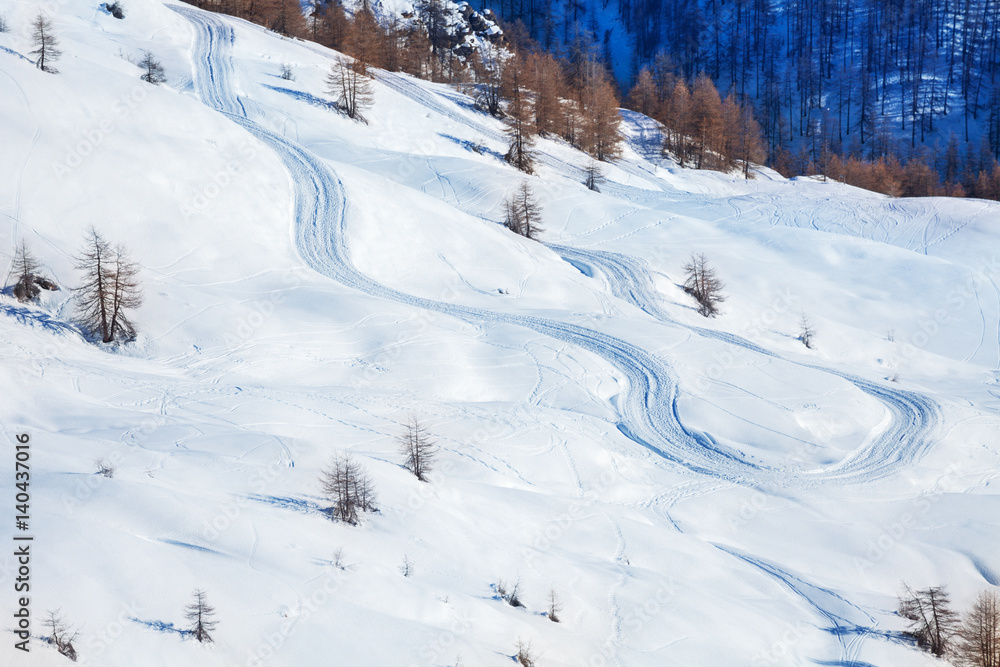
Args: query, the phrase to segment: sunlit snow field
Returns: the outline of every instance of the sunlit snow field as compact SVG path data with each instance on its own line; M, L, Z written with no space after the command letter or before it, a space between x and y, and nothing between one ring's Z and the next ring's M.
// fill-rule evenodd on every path
M904 642L895 608L900 585L947 585L960 609L1000 577L997 482L1000 421L1000 204L957 199L891 199L850 187L757 170L756 179L683 169L659 156L659 130L651 119L624 110L625 158L604 168L600 194L582 186L589 158L559 140L539 139L537 176L528 177L544 208L541 244L503 229L502 199L525 178L503 162L504 127L453 88L379 71L367 125L339 116L323 82L334 52L174 2L130 0L120 21L90 3L49 2L64 54L51 76L26 61L36 4L0 0L12 31L0 34L0 247L8 261L23 237L63 289L30 306L0 296L0 417L5 439L31 434L34 646L28 656L14 650L12 633L0 645L2 664L59 665L67 660L42 644L41 614L57 607L79 631L80 663L95 665L510 665L518 639L532 643L540 666L872 665L894 667L936 664ZM126 245L144 266L138 340L114 350L88 344L73 325L74 258L90 225ZM317 477L334 453L349 451L371 472L382 510L355 528L327 520ZM721 317L706 320L681 288L682 267L693 252L704 252L727 285ZM424 485L402 467L394 439L408 416L419 417L441 447L436 474ZM220 622L211 646L182 637L183 610L195 588L204 588ZM15 561L7 545L0 548L0 608L13 610ZM151 87L134 64L148 48L164 63L168 82ZM6 504L3 537L13 533L13 455L9 446L0 491ZM509 608L491 586L519 578L526 608ZM803 313L818 331L812 351L797 339ZM550 590L562 603L560 624L545 618ZM116 464L114 479L94 474L100 458Z

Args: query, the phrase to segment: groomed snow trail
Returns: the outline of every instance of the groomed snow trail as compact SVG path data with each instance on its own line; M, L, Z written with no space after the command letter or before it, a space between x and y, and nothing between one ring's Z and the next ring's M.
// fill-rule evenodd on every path
M626 255L604 251L585 250L557 245L548 246L575 266L587 266L592 274L596 270L605 276L613 294L659 320L683 327L700 336L716 340L791 364L840 377L882 403L892 416L892 422L884 431L873 437L863 447L835 466L809 476L809 479L839 482L862 482L886 477L919 460L932 445L932 434L940 419L940 410L934 401L918 393L889 387L843 371L786 358L737 335L685 324L674 319L660 304L660 298L649 273L639 260Z
M606 360L627 378L626 393L618 405L620 413L618 428L627 437L669 462L695 472L741 484L756 484L784 477L781 471L760 466L723 447L706 434L686 429L679 421L676 408L677 387L669 368L653 355L621 339L576 325L532 316L503 313L440 302L403 293L372 280L353 265L346 242L345 193L341 182L326 163L295 143L263 127L245 116L245 106L232 90L230 53L234 39L234 29L217 15L186 7L170 6L192 24L196 35L193 56L195 90L204 103L229 117L267 145L280 157L291 175L295 191L295 231L297 250L308 265L319 273L366 294L383 299L452 316L470 322L520 326L582 348Z

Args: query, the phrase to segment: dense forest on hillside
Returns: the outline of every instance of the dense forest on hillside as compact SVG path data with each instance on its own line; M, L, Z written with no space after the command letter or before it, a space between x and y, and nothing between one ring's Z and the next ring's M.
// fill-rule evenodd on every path
M527 31L549 49L569 54L581 39L613 66L620 84L626 88L636 81L643 67L652 69L657 81L664 81L664 70L680 77L690 86L701 72L710 77L720 91L730 92L752 107L766 139L771 164L786 174L831 172L830 160L880 164L890 172L916 161L934 170L943 184L938 193L997 196L996 179L989 178L1000 151L1000 2L989 0L608 0L598 3L542 0L479 0L509 22L522 21Z

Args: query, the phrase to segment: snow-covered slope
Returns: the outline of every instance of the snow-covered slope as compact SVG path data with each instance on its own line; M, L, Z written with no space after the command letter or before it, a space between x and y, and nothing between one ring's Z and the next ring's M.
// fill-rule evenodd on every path
M53 4L52 19L64 51L58 76L42 73L25 60L35 6L0 0L13 31L0 34L0 248L25 238L61 285L75 284L74 257L90 224L129 247L144 265L138 341L114 350L88 345L73 328L70 291L47 294L37 307L0 296L0 418L6 439L31 434L34 635L44 610L59 608L80 631L80 660L95 665L509 665L518 639L532 643L540 665L919 665L932 663L905 644L894 610L898 584L949 585L959 606L998 579L997 444L1000 402L1000 296L995 255L1000 206L977 201L893 200L836 184L784 180L764 170L752 181L657 163L655 123L626 112L627 158L608 167L599 194L580 185L589 159L559 141L539 140L539 175L530 179L544 208L544 244L520 239L501 228L501 201L523 178L503 163L503 127L448 87L379 72L367 126L339 116L323 86L332 52L177 3L130 0L124 21L95 8ZM326 520L317 477L334 453L350 451L372 474L382 510L354 528ZM690 253L704 251L727 284L728 300L719 319L702 319L678 284ZM436 475L425 485L401 467L394 439L410 414L421 418L441 448ZM204 588L220 622L212 646L182 637L183 611L194 588ZM29 657L0 644L5 664L60 664L64 659L37 640ZM167 85L150 87L133 64L147 48L165 64ZM499 580L520 580L525 608L512 608L495 598ZM813 351L795 339L803 312L819 331ZM560 624L545 618L550 590L562 603ZM0 576L11 591L16 561L0 556ZM116 465L113 479L93 474L99 457ZM8 473L0 488L13 507L14 479Z

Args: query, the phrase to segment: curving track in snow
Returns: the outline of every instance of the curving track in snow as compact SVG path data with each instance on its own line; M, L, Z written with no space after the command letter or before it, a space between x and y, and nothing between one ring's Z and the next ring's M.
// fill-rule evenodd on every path
M668 461L695 472L741 484L759 483L780 473L776 470L765 468L717 444L709 435L686 429L677 417L677 385L667 365L646 351L616 337L573 324L538 317L490 311L421 298L384 286L360 272L352 263L346 241L345 195L342 183L327 164L302 147L246 118L244 104L232 90L230 53L234 37L233 28L216 15L185 7L171 6L196 30L193 57L195 91L206 104L224 114L270 147L278 155L290 173L295 188L295 230L297 249L307 264L317 272L368 295L440 313L476 323L508 324L523 327L584 349L606 360L627 378L626 393L618 400L619 430L630 439Z
M785 362L840 377L882 403L892 416L892 422L885 430L869 439L865 445L839 464L810 477L817 479L840 481L861 481L887 477L903 466L919 460L932 444L932 434L940 419L939 408L935 402L921 394L889 387L849 373L814 364L791 360L737 335L682 323L674 319L660 304L660 297L654 286L652 278L641 261L626 255L603 251L586 250L557 245L548 246L576 267L586 266L592 274L596 270L605 276L613 294L662 321L681 326L702 337L716 340Z

